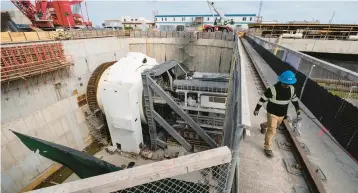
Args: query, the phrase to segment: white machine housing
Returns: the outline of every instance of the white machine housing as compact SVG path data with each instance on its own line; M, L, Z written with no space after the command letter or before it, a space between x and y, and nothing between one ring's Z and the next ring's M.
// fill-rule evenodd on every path
M226 96L218 96L208 95L202 94L204 95L200 95L200 102L202 107L213 108L221 109L225 109L226 107Z
M143 141L141 122L146 123L146 119L143 110L143 90L141 73L145 70L153 67L158 64L156 60L147 56L143 53L131 52L104 71L99 81L97 91L97 101L100 108L105 114L113 145L120 146L121 150L127 152L140 153L140 145Z

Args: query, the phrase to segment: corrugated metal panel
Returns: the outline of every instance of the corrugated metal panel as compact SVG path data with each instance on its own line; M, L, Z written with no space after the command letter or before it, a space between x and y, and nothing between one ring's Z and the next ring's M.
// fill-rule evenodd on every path
M172 32L176 31L176 26L174 25L160 25L160 31L163 32Z

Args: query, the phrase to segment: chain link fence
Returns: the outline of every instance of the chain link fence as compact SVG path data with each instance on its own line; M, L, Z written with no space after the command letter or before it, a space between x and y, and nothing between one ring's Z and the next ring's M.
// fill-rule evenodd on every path
M204 169L182 175L172 177L136 186L115 192L120 193L222 193L226 192L226 184L229 171L230 167L230 163L225 163L227 164L223 164L209 168Z
M174 158L147 164L114 172L70 182L32 191L35 193L38 192L105 192L128 193L222 193L231 192L227 185L231 168L231 163L232 157L230 149L226 147L217 148L181 156Z
M312 112L315 117L330 133L340 144L344 148L356 159L358 159L358 82L358 73L348 70L327 62L318 59L296 51L276 44L255 36L247 35L247 40L273 70L276 74L280 74L284 71L289 69L295 72L297 79L296 90L303 104Z

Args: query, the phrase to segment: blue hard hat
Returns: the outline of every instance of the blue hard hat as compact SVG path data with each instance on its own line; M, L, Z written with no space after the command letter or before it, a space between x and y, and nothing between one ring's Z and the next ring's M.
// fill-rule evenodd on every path
M283 83L288 85L295 84L297 81L295 75L292 71L288 70L286 71L284 71L278 78L279 81Z

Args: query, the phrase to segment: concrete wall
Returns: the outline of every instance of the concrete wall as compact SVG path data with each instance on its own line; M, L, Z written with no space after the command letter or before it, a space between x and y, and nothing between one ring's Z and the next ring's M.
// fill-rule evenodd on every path
M1 156L2 160L1 167L2 192L7 192L9 193L18 192L32 181L41 173L50 167L54 162L30 151L9 129L67 146L80 150L82 150L91 143L89 135L89 131L85 121L85 116L82 109L77 105L77 96L85 93L89 77L95 68L102 63L115 60L125 55L129 50L128 44L126 40L115 38L103 38L101 39L93 39L66 41L62 42L66 54L71 57L74 62L74 66L71 66L69 76L64 76L60 77L59 73L55 74L56 79L54 81L51 75L47 75L45 79L39 76L28 80L29 87L27 89L23 81L14 82L2 85L1 96ZM53 84L60 83L62 88L56 89ZM78 95L73 94L77 88Z
M358 41L352 41L334 40L304 39L283 39L282 38L281 43L282 46L286 46L292 49L294 49L298 51L317 52L333 53L352 54L358 54ZM275 38L262 38L264 39L272 42L277 43L277 39Z
M2 192L10 193L18 192L30 183L40 174L50 167L54 162L30 151L9 129L80 150L84 149L91 141L83 110L87 106L79 107L77 103L77 97L86 93L87 83L93 71L102 63L117 60L130 51L142 52L157 59L158 63L168 60L173 60L183 61L191 69L206 72L229 72L232 52L233 41L201 39L190 43L188 39L162 38L126 38L108 37L110 38L87 39L64 41L62 43L65 53L74 63L70 68L69 73L63 71L62 76L58 73L54 74L55 80L51 74L28 79L27 86L22 80L2 85L1 96L1 160L1 184ZM61 88L55 88L55 84L60 84ZM189 53L193 56L185 60ZM76 89L79 94L74 94Z
M147 55L155 58L159 62L163 62L169 60L176 60L182 62L191 70L199 71L204 72L212 72L229 73L230 69L231 59L232 53L232 49L234 45L234 41L229 41L209 39L199 39L191 42L187 39L181 38L132 38L128 40L130 51L139 52L145 53Z

